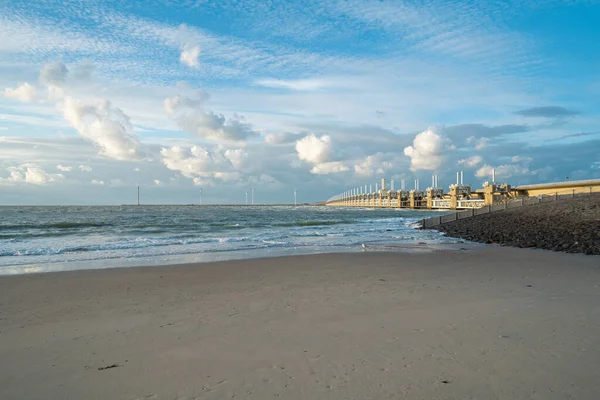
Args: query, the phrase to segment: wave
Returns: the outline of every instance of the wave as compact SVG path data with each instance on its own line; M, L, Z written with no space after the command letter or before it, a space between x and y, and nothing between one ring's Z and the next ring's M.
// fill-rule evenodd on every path
M344 224L352 224L358 222L351 220L316 220L312 221L300 221L281 223L274 224L271 226L282 227L293 227L298 226L302 227L321 226L326 226Z
M46 229L50 228L59 229L82 228L89 227L101 227L112 226L112 224L95 222L72 222L65 221L61 222L55 222L43 224L22 224L4 225L0 225L0 230L23 229Z

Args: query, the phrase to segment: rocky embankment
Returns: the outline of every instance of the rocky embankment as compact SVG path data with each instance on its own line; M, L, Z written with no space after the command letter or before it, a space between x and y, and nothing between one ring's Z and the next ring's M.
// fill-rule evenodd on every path
M492 243L510 246L527 248L531 247L573 253L582 253L600 255L600 195L589 195L579 197L538 204L490 213L443 224L432 228L445 233L449 236L456 237L475 242Z

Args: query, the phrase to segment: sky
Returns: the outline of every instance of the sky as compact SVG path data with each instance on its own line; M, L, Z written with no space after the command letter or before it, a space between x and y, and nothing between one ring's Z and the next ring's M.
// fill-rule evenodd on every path
M376 183L382 178L407 181L407 189L419 178L421 189L430 185L433 173L447 192L458 171L464 171L464 182L479 189L496 169L496 180L514 185L600 177L600 0L479 1L285 0L127 0L0 0L0 204L134 204L139 186L143 203L186 204L202 202L220 204L245 203L246 192L255 189L255 203L291 203L296 189L299 202L321 201L350 188Z

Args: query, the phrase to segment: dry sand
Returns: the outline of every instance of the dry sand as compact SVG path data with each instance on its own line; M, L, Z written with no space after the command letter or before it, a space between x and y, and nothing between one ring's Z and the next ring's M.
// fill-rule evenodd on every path
M488 246L476 250L444 251L427 254L383 253L329 254L165 267L132 268L31 275L0 278L0 399L17 399L447 399L598 399L600 388L600 257Z

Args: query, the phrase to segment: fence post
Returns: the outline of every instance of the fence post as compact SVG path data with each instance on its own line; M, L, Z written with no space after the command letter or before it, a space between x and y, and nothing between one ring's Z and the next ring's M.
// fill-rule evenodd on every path
M473 207L471 210L471 216L472 218L475 214L475 210Z
M572 192L572 198L576 197L575 196L575 189L573 189Z
M492 211L492 206L490 205L488 205L488 213L491 213Z
M555 201L558 199L558 194L559 193L555 192L555 197L554 195Z

